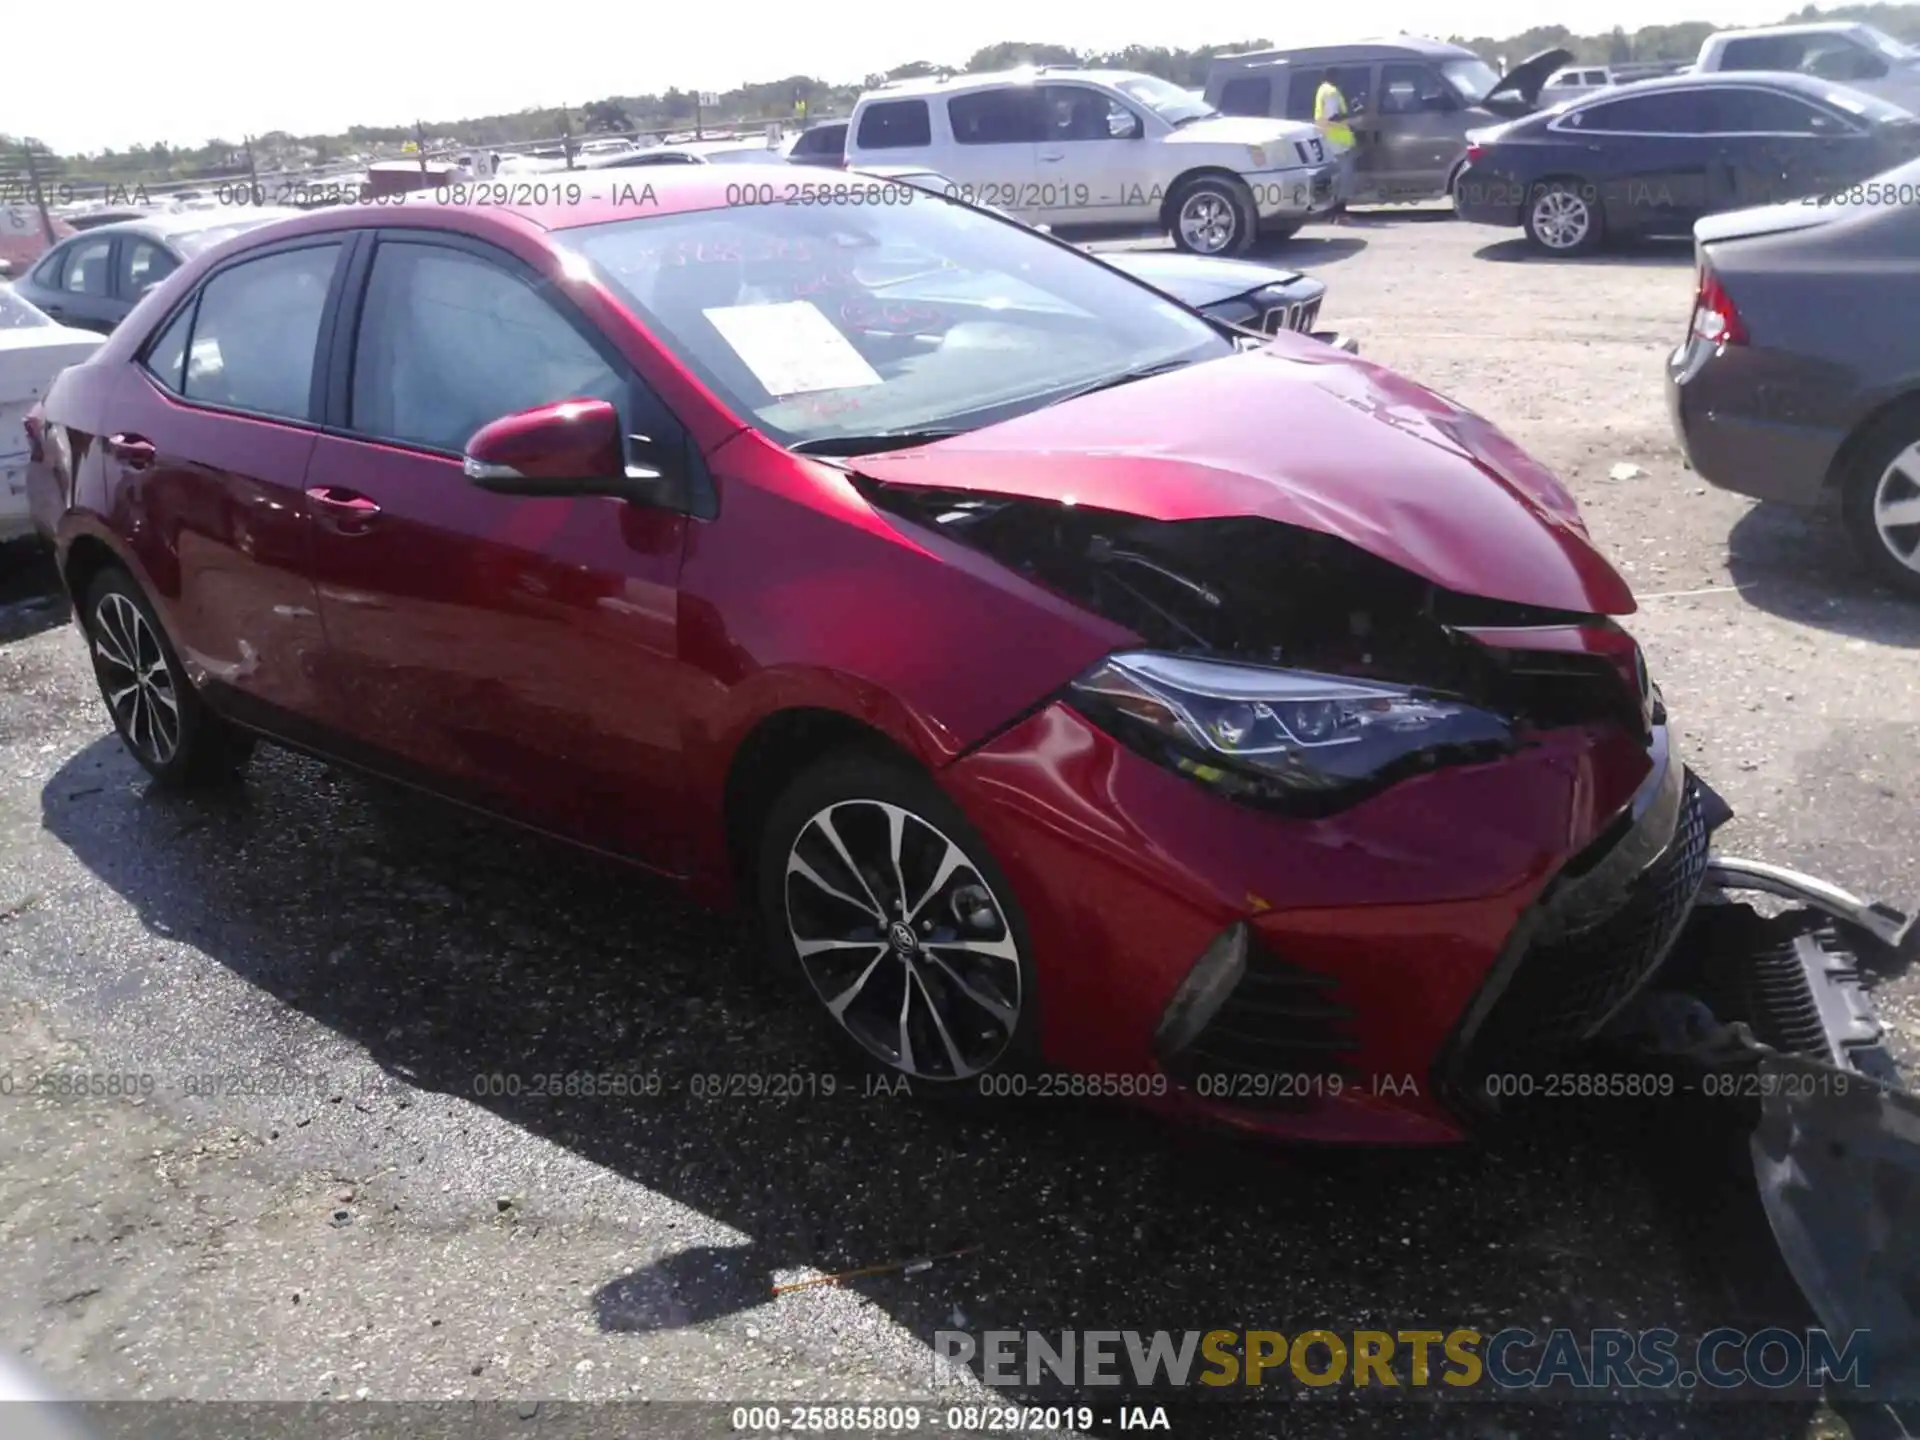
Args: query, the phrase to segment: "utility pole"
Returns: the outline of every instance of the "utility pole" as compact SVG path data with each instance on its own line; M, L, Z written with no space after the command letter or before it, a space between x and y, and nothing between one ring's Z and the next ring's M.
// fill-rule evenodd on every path
M703 96L697 89L694 93L695 104L696 140L703 139L703 108L702 104Z
M27 178L40 221L44 239L47 245L52 246L57 239L36 168L32 141L22 139L22 148Z
M560 114L562 133L561 138L567 170L574 169L574 152L569 108L563 108Z
M416 121L414 129L420 171L423 176L428 175L428 167L426 141L423 122Z
M256 162L250 135L242 137L252 192L259 193L259 186Z

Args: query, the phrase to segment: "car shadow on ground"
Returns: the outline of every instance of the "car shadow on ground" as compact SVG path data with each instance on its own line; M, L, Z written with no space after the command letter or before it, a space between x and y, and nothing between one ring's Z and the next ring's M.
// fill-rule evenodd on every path
M1500 263L1531 263L1570 266L1669 268L1691 267L1694 263L1694 252L1690 240L1646 240L1605 248L1596 253L1578 256L1558 256L1544 253L1522 236L1489 244L1475 251L1475 258Z
M827 1046L814 1009L771 980L745 924L692 908L667 886L627 868L273 749L261 751L242 786L186 798L146 789L111 736L72 756L42 789L43 825L144 921L367 1052L393 1080L467 1101L748 1236L744 1245L683 1250L598 1281L591 1308L604 1332L637 1333L719 1319L774 1302L773 1276L805 1266L833 1274L894 1262L894 1270L844 1282L930 1346L937 1329L1325 1329L1678 1328L1805 1326L1809 1320L1767 1236L1737 1133L1669 1105L1565 1103L1484 1145L1415 1153L1289 1150L1188 1131L1124 1110L1061 1102L953 1104L870 1094ZM1557 1404L1550 1428L1490 1429L1510 1408L1488 1404L1416 1406L1420 1434L1622 1434L1616 1405ZM657 1098L478 1094L501 1073L662 1076ZM1806 1434L1810 1404L1689 1406L1689 1433L1786 1439ZM691 1076L801 1077L795 1098L696 1099ZM1211 1436L1271 1436L1272 1411L1225 1404L1205 1428ZM1361 1404L1305 1406L1348 1435ZM956 1251L968 1255L910 1273L896 1263ZM1650 1433L1670 1433L1669 1418L1636 1406ZM1018 1398L1038 1403L1063 1397L1031 1385Z
M62 591L51 549L33 542L0 543L0 643L22 639L66 623L71 610Z
M1920 598L1909 598L1878 582L1866 567L1837 514L1763 502L1753 507L1732 526L1728 540L1730 574L1746 602L1785 619L1870 642L1911 649L1920 648Z
M1288 239L1262 241L1247 254L1247 259L1313 272L1356 256L1368 247L1365 238L1335 230L1302 233Z

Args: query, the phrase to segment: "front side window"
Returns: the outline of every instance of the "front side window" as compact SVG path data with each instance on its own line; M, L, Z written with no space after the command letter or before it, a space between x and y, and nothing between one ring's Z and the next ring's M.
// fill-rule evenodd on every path
M1102 93L1083 86L1057 85L1043 88L1040 99L1044 139L1053 142L1104 141L1131 138L1140 132L1140 119L1123 104Z
M1421 64L1391 63L1382 66L1380 110L1382 114L1403 114L1456 109L1454 99L1446 90L1438 74L1428 66Z
M471 253L431 243L382 242L376 252L358 327L353 364L349 425L363 435L458 454L477 429L504 415L570 399L603 399L627 411L627 385L601 354L529 281Z
M949 120L955 140L963 145L980 145L1033 143L1042 138L1037 94L1033 89L1022 85L952 96L947 103Z
M1443 77L1468 104L1477 104L1488 95L1501 79L1500 73L1483 60L1476 58L1463 58L1440 62L1440 69Z
M1756 89L1731 88L1710 93L1708 110L1711 134L1775 134L1808 135L1837 133L1842 127L1837 119L1800 100L1775 92Z
M857 134L857 147L868 150L928 147L932 142L929 107L924 99L875 102L860 113Z
M110 236L83 241L75 245L67 261L62 287L67 293L103 297L109 292L109 276L108 267L112 243Z
M1705 95L1697 91L1674 91L1655 94L1639 95L1588 106L1570 113L1562 123L1587 132L1656 135L1706 134L1711 120Z
M311 389L320 322L341 246L332 242L267 255L219 270L200 290L181 391L188 399L301 421L311 417Z
M956 203L863 204L852 194L845 202L802 207L750 206L631 218L559 232L557 238L590 261L649 331L743 418L784 444L926 427L972 428L1049 404L1077 388L1147 365L1187 363L1232 353L1233 343L1187 309L1014 223Z

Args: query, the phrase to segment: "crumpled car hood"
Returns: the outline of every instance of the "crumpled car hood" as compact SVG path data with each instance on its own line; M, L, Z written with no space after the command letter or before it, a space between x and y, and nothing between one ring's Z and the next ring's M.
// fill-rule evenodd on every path
M1556 478L1487 421L1391 371L1306 339L1283 336L1267 347L1102 391L926 446L859 457L856 471L882 484L1011 496L1112 510L1167 521L1254 515L1336 536L1449 590L1528 606L1611 615L1630 614L1636 607L1626 582L1592 544L1572 498Z

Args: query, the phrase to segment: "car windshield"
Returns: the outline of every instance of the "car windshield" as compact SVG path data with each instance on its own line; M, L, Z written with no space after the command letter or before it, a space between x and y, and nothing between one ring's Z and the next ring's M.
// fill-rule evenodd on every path
M0 330L22 329L53 325L55 322L8 287L0 284Z
M186 258L191 258L215 247L236 236L264 225L301 213L293 209L257 210L223 224L173 232L167 236L167 244Z
M1500 73L1484 61L1477 58L1461 58L1442 62L1439 68L1447 80L1467 103L1477 103L1486 97L1501 78Z
M1139 75L1118 79L1113 87L1129 98L1151 109L1169 123L1177 126L1192 121L1220 114L1216 108L1191 92L1158 77Z
M1858 34L1883 55L1894 60L1906 60L1915 58L1917 51L1872 26L1861 26Z
M737 412L784 445L905 431L970 429L1036 409L1085 387L1144 368L1201 361L1235 353L1233 343L1194 314L1125 277L1013 222L940 199L868 204L857 190L833 203L806 206L756 205L624 219L562 232L555 236L598 268L643 323ZM875 179L876 193L899 189Z

